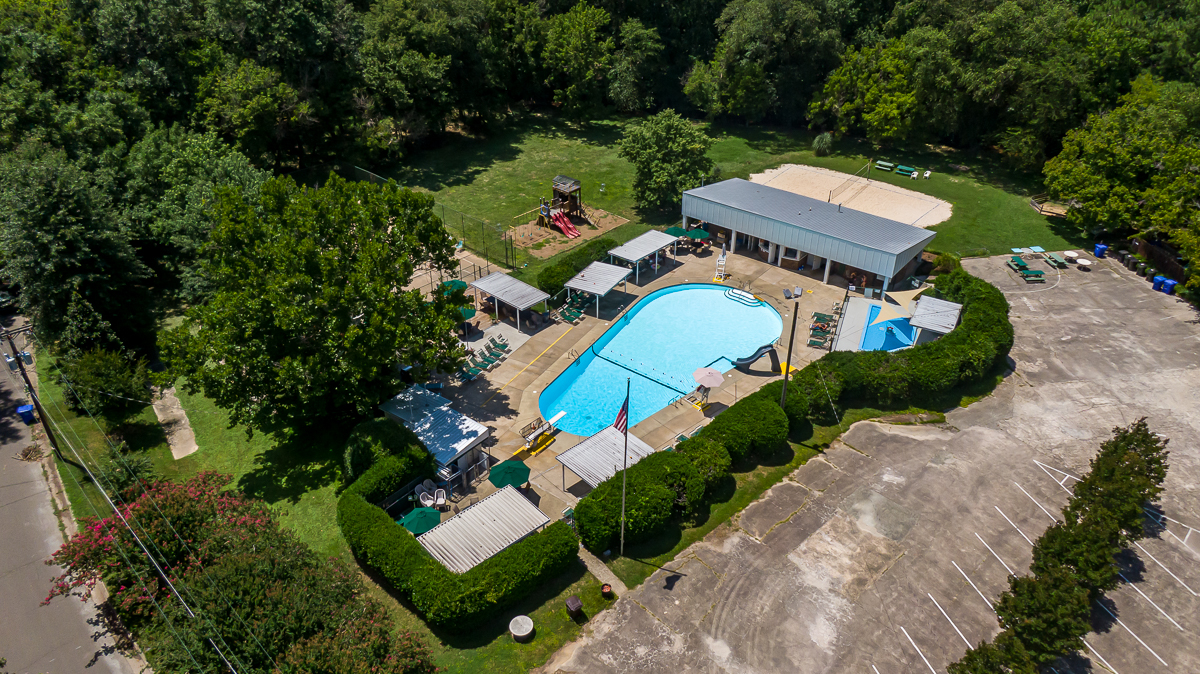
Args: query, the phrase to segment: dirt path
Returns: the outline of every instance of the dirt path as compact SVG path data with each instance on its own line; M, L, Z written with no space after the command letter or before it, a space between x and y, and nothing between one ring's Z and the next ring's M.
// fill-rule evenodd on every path
M159 398L153 405L154 410L167 437L174 459L179 460L199 450L187 415L176 396L174 387L161 392Z

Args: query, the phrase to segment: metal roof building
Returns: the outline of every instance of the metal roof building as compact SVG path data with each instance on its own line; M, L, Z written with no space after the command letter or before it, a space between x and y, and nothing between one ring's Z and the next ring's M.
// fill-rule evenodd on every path
M547 525L551 520L511 485L500 489L425 533L417 537L422 546L436 559L452 572L463 573Z
M963 305L927 296L922 296L917 299L909 321L910 325L919 328L942 334L948 333L956 327Z
M635 265L635 284L638 280L637 271L641 267L636 265L641 260L657 253L670 246L677 244L679 238L656 230L651 230L622 245L608 251L609 255L626 261Z
M596 314L598 319L600 309L599 304L600 298L612 291L617 284L625 282L632 271L630 269L597 261L589 264L585 269L565 283L564 286L570 290L586 292L596 296Z
M625 435L612 426L608 426L599 432L560 454L556 458L564 467L563 485L565 490L565 470L569 469L594 489L605 480L616 474L624 463ZM628 438L628 465L632 466L645 457L653 454L655 450L631 433Z
M517 312L517 328L520 329L520 312L540 302L547 300L551 296L537 288L509 276L501 272L495 272L487 276L471 282L469 286L490 295L498 302L514 307Z
M690 220L700 220L728 228L734 232L734 247L738 233L744 234L770 242L773 255L777 246L802 251L812 256L837 262L884 277L885 285L912 261L935 236L934 232L893 220L853 210L798 194L740 179L731 179L684 192L682 208L685 225Z
M412 386L378 406L389 418L403 424L415 433L435 459L439 466L450 466L469 453L490 436L490 430L478 422L451 408L448 400L419 386Z

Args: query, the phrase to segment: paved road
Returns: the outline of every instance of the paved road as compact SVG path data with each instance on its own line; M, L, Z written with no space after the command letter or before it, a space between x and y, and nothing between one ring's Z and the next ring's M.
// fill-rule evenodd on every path
M13 457L30 443L30 430L13 415L14 407L25 403L19 378L11 376L6 369L0 376L0 553L0 655L8 660L6 670L14 673L79 674L83 672L130 674L134 672L123 657L111 652L112 640L97 619L95 605L68 598L57 599L49 606L39 606L49 591L49 581L60 571L43 563L63 541L53 509L49 488L40 463L23 461Z

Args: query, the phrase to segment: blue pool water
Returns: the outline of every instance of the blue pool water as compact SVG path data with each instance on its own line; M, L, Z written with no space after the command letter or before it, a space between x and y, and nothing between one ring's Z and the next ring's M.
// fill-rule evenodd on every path
M881 308L877 305L871 305L864 326L859 350L883 350L890 351L903 347L912 345L915 335L916 329L910 325L907 318L898 318L872 325L871 322L875 320Z
M708 366L723 372L732 369L731 360L752 355L759 347L775 342L782 333L782 318L776 310L763 302L751 301L752 305L726 296L727 287L711 284L683 284L655 291L638 302L541 393L538 406L544 419L551 419L561 411L568 412L556 425L562 431L587 437L613 423L625 396L627 378L631 384L630 427L645 419L696 387L692 375L696 369Z

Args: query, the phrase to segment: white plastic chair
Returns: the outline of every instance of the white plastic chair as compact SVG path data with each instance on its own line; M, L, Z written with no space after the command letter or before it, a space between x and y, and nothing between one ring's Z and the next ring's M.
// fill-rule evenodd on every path
M422 507L434 507L435 503L435 496L423 491L419 493L419 497Z
M435 507L439 508L443 508L447 503L447 497L445 489L437 489L434 493L434 499Z
M422 484L424 491L432 495L436 491L436 487L431 479L425 479Z

